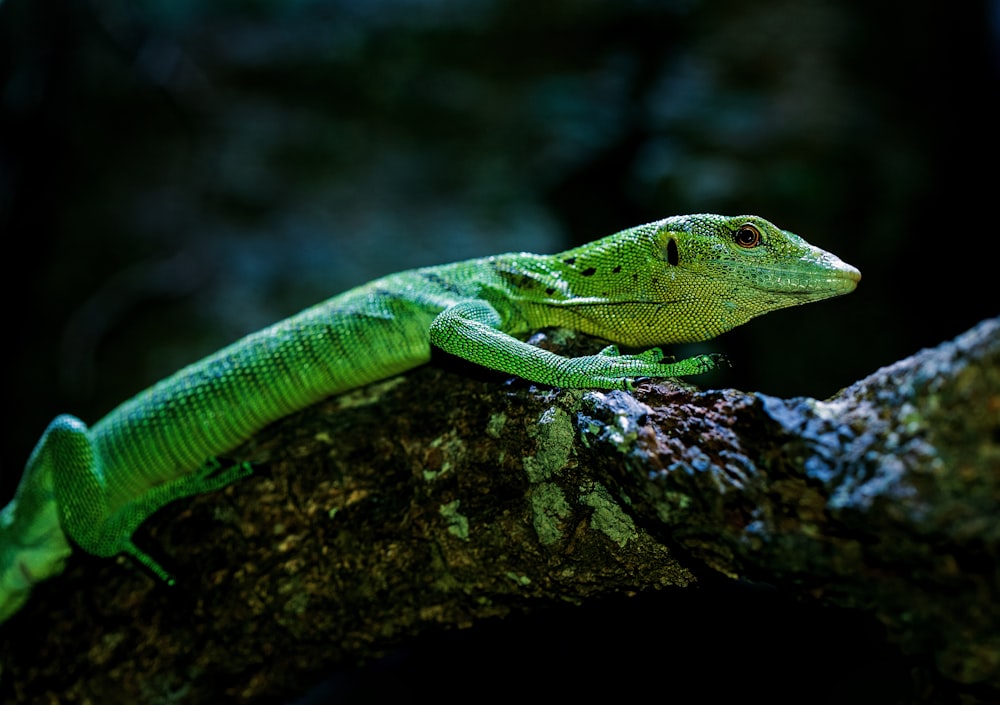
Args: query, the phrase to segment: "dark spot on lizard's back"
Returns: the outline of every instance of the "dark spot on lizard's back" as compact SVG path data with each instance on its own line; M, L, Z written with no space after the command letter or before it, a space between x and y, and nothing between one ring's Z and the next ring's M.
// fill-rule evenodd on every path
M617 265L612 269L612 273L620 273L622 269L622 265Z
M585 277L589 277L594 275L596 273L596 269L593 267L589 267L581 272L581 275Z
M551 287L549 287L545 289L547 295L551 295L555 293L555 289Z
M499 275L514 288L520 291L528 291L542 288L541 284L529 275L519 272L502 270L498 270Z
M639 279L639 273L637 272L633 272L631 277L634 282L637 282Z
M450 293L460 293L457 282L446 279L431 270L430 272L424 272L423 275L426 281L441 290Z
M576 258L575 257L571 257L564 260L563 261L566 265L571 265L575 264L576 260Z

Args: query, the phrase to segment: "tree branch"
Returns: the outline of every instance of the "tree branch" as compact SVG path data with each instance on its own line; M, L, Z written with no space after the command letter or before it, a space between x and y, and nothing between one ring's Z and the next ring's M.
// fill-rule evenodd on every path
M179 586L170 589L128 564L76 554L65 574L38 587L27 607L1 629L1 694L32 702L56 695L63 701L152 702L173 693L187 703L263 701L295 694L331 664L361 663L416 635L557 605L696 583L709 566L725 575L767 582L808 599L872 612L904 650L931 654L945 677L1000 691L1000 601L998 597L998 442L1000 438L1000 319L993 319L955 340L874 373L826 402L647 382L634 394L538 389L447 360L309 408L262 431L230 458L255 462L254 476L219 492L170 505L145 524L136 541L174 571Z

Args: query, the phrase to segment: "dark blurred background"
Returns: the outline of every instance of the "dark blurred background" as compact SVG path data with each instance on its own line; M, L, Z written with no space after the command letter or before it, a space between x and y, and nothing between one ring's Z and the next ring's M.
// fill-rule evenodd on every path
M689 212L759 213L860 268L865 278L854 295L765 316L701 348L728 352L735 368L693 382L783 395L825 397L880 367L959 333L996 313L998 116L1000 3L862 0L615 0L263 0L200 2L189 0L0 0L0 227L5 243L3 380L8 411L0 428L0 502L6 501L38 436L56 413L71 412L91 423L137 390L244 334L356 284L399 269L512 250L554 252L651 219Z

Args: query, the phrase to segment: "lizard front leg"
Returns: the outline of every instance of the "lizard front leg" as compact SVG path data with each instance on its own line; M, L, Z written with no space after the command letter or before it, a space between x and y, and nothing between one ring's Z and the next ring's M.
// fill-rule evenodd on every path
M610 346L594 355L569 358L534 347L500 330L501 317L489 303L484 301L465 301L445 309L433 321L430 328L431 343L444 351L476 364L542 384L573 388L630 389L636 379L674 377L704 373L719 366L725 359L719 355L701 355L677 361L667 361L660 350L656 348L634 355L621 355L615 346Z

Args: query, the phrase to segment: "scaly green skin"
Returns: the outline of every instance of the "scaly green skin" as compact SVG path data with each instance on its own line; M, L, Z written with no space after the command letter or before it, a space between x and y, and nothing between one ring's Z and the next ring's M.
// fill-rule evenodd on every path
M51 423L31 455L14 499L0 513L0 623L21 608L33 584L60 572L73 544L101 557L127 552L166 580L167 573L132 544L131 535L153 512L171 500L220 487L248 473L243 466L217 471L212 460L273 421L324 398L403 372L429 361L432 345L474 363L539 383L561 387L629 389L636 378L682 376L708 371L721 358L708 354L672 363L657 349L625 356L612 346L592 356L566 358L528 345L519 338L542 326L565 326L633 347L707 340L768 311L849 293L860 279L859 271L757 216L692 215L672 218L633 228L558 255L509 254L397 273L346 292L243 339L169 377L127 401L89 428L73 416L61 415Z

